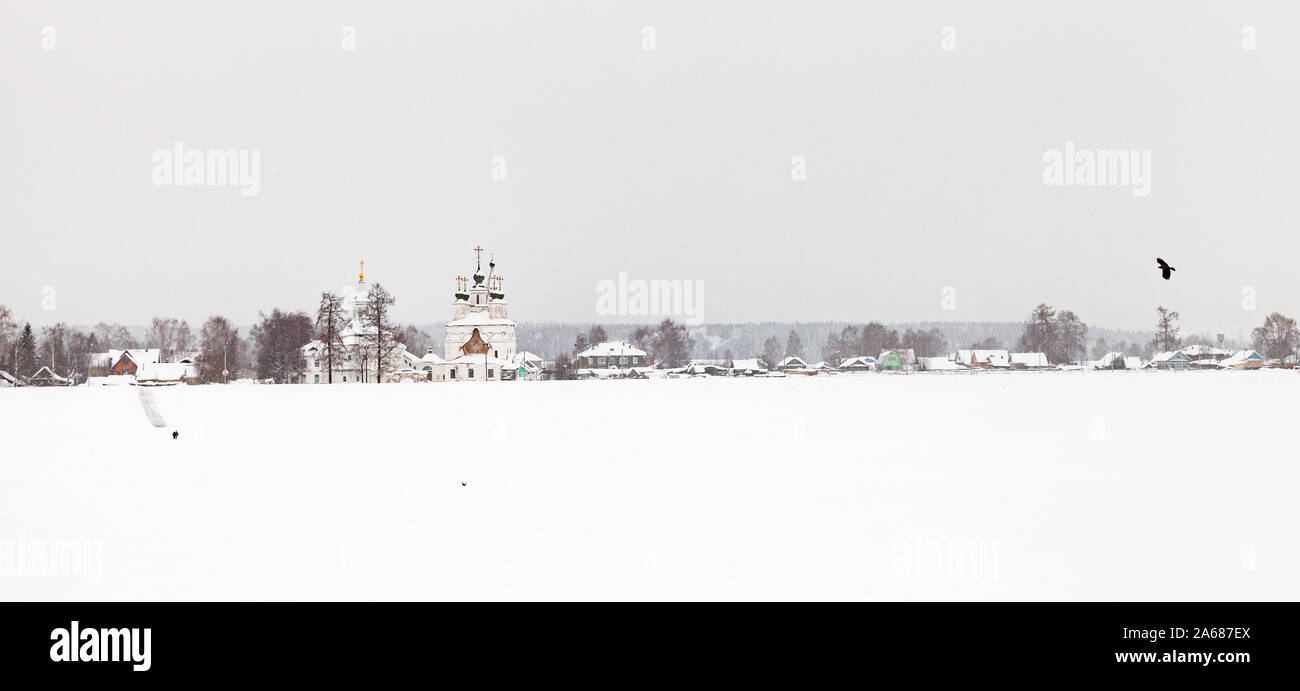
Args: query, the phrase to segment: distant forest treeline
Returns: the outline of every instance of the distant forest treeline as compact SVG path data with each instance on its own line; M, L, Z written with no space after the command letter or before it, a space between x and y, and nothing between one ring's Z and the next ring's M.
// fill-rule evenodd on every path
M805 349L801 356L812 361L826 359L825 347L831 334L840 334L851 322L772 322L728 324L705 324L687 329L693 341L691 357L698 359L724 359L729 352L733 358L762 357L766 340L774 337L783 347L788 343L790 331L794 331ZM908 329L923 331L938 330L945 340L945 351L968 348L972 345L992 340L1002 348L1014 350L1025 331L1025 322L910 322L884 325L902 335ZM579 333L587 333L594 325L602 326L611 340L627 339L638 324L519 322L517 329L518 347L550 359L562 353L570 354ZM1087 343L1090 352L1097 337L1109 344L1141 344L1144 351L1153 336L1152 332L1110 329L1088 326ZM442 324L427 324L416 327L430 336L433 343L442 344L445 329ZM879 353L859 353L873 356Z

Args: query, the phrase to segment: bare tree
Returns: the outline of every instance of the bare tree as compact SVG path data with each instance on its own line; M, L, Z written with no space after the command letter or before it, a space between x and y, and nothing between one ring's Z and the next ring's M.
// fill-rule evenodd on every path
M332 375L336 365L339 354L343 349L341 334L346 325L344 318L343 302L341 297L331 292L322 292L315 325L318 339L322 342L324 359L327 372L327 382L333 384Z
M254 344L257 376L263 379L272 379L278 383L300 382L305 364L301 347L312 339L313 327L312 319L304 312L285 313L275 308L270 315L260 314L260 322L252 330L250 337Z
M178 354L185 353L194 349L194 335L186 321L172 318L154 318L147 332L147 338L150 346L158 348L160 352L160 362L172 362Z
M1047 353L1053 350L1053 346L1056 340L1055 325L1056 312L1051 306L1041 302L1030 314L1025 323L1025 329L1020 341L1020 347L1022 351Z
M1069 310L1062 310L1056 316L1053 331L1055 335L1054 344L1054 357L1048 356L1058 362L1065 363L1076 361L1076 355L1086 354L1086 343L1087 325L1073 312Z
M1158 318L1156 333L1151 345L1157 351L1170 351L1179 346L1179 328L1177 323L1181 315L1176 311L1170 310L1162 306L1157 306Z
M229 378L223 372L234 372L237 376L243 348L243 343L238 333L227 318L213 314L203 325L200 332L199 376L203 382L226 382Z
M367 328L365 342L367 351L376 358L376 383L382 383L386 360L393 354L400 345L394 336L400 329L392 320L391 311L396 299L379 283L375 283L369 292L369 302L363 316L363 323Z
M10 310L6 305L0 304L0 370L15 370L18 357L18 346L20 333L18 325L14 319Z
M100 322L92 329L101 348L108 349L132 349L138 347L138 343L127 328L119 324L112 324Z
M1300 330L1297 330L1296 320L1285 316L1277 312L1272 312L1266 319L1263 325L1254 329L1252 333L1252 339L1253 347L1265 358L1282 360L1296 353L1297 347L1300 343Z

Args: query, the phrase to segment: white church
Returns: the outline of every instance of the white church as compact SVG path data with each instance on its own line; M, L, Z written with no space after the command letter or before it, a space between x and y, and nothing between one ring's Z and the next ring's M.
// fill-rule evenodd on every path
M476 268L471 278L458 276L452 307L452 320L446 323L443 356L431 351L422 355L409 352L399 343L382 367L384 382L411 381L455 382L496 381L538 378L543 361L536 355L517 351L515 323L508 318L508 307L503 290L503 278L496 273L496 262L490 257L486 274L481 263L482 247L475 247ZM365 283L364 262L355 293L344 300L346 327L341 333L344 353L341 368L337 361L333 374L335 383L373 383L377 381L378 363L367 344L374 334L374 329L364 325L364 316L369 304L369 286ZM317 339L301 348L307 363L302 379L306 383L328 383L329 374L323 360L324 344Z

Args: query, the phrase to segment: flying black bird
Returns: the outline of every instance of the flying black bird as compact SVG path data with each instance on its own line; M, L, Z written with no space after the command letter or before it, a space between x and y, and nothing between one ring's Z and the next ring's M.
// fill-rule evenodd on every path
M1161 258L1157 258L1158 266L1161 270L1163 278L1168 281L1171 277L1171 272L1176 270L1175 268L1169 265Z
M467 483L463 482L462 481L462 486L467 486Z

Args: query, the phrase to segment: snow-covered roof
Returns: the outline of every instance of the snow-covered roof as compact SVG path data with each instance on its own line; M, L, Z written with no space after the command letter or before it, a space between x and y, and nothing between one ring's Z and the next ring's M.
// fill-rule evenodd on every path
M1204 357L1226 357L1232 355L1232 351L1202 344L1193 344L1181 348L1181 351L1192 359L1198 359Z
M764 371L768 368L757 358L750 358L746 359L734 359L732 365L732 369L743 370Z
M1008 367L1011 363L1010 353L1006 350L982 350L978 349L972 350L958 350L954 359L957 363L966 365L975 364L987 364L996 367Z
M1249 360L1261 360L1263 359L1257 351L1251 350L1242 350L1234 353L1229 357L1217 363L1219 367L1228 368L1242 364Z
M1187 355L1180 351L1162 351L1164 352L1157 353L1148 364L1155 363L1164 362L1177 359L1190 361L1190 359Z
M157 363L160 359L160 349L133 348L131 349L110 349L109 354L110 365L117 363L123 354L126 354L130 360L138 366L149 363Z
M621 356L647 356L646 352L627 342L614 342L603 342L592 346L577 354L578 357Z
M968 369L963 365L959 364L946 357L921 357L918 362L922 370L927 371L952 370L961 370Z
M782 369L790 367L794 367L807 368L807 363L798 356L790 356L785 358L778 363L777 367Z
M92 377L87 378L85 384L89 386L100 386L129 385L135 383L137 378L128 374L123 375L111 375Z
M510 365L509 362L491 356L485 353L479 354L464 354L455 358L449 359L441 362L448 365L471 364L478 364L502 366Z
M512 320L505 318L492 317L488 311L484 310L477 310L470 312L460 319L446 323L446 327L459 326L486 326L490 325L507 326L514 326L515 324Z
M876 362L876 358L869 356L857 356L844 359L839 363L839 368L843 369L848 368L871 368Z
M48 379L62 383L70 383L72 380L57 374L47 366L43 366L29 378L29 381L40 378L44 379Z
M5 371L0 370L0 379L2 379L16 385L21 383L18 379L9 373Z
M1011 363L1021 365L1028 367L1049 367L1050 365L1045 353L1037 352L1030 352L1026 353L1010 353L1010 359Z
M148 363L139 366L136 375L137 381L179 381L185 378L192 378L197 376L196 368L192 364L184 363Z
M883 360L886 355L890 353L898 355L904 364L911 365L917 364L917 360L914 349L906 348L896 348L882 351L878 356L877 361Z
M526 351L520 351L511 356L512 361L527 363L533 363L540 364L545 362L545 358L539 355Z
M1127 366L1127 363L1123 352L1108 352L1093 365L1099 369L1110 369L1114 366L1115 360L1124 361Z

